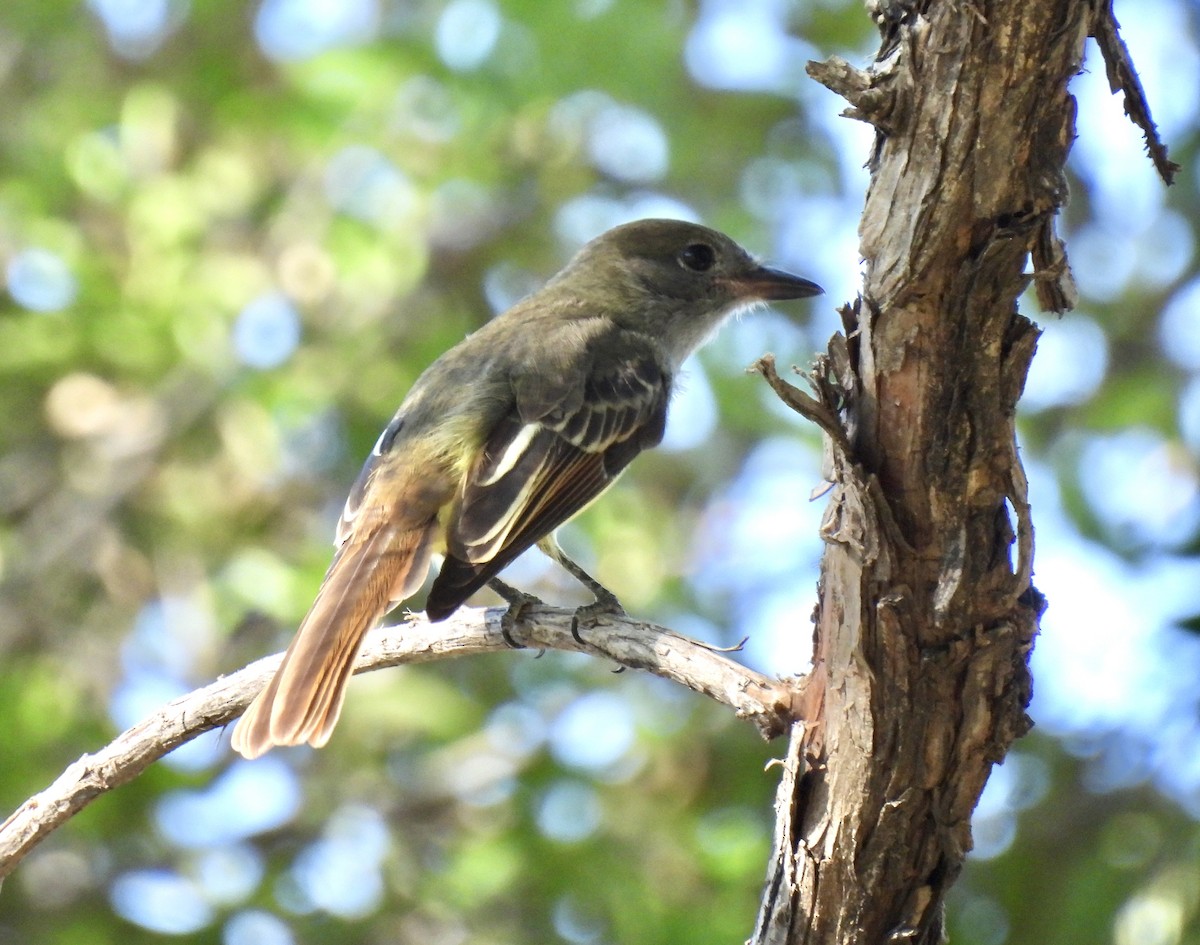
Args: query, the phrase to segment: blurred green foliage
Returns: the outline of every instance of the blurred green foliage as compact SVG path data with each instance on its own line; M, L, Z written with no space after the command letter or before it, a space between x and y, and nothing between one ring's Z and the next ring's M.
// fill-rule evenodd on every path
M815 203L795 205L816 227L834 211L852 233L862 183L845 169L861 163L811 110L841 107L788 73L774 91L724 91L696 81L686 62L700 12L689 4L628 0L477 4L501 17L493 48L473 66L452 68L437 38L447 3L374 3L369 33L310 56L274 60L263 51L264 17L288 4L178 3L128 5L166 18L162 35L123 46L113 31L120 5L11 2L0 13L0 255L10 291L0 301L0 807L9 810L160 701L283 645L325 571L334 516L362 458L416 374L443 350L561 265L587 227L671 200L764 252L786 227L746 200L750 167L788 172ZM775 776L763 765L779 752L725 712L632 673L614 677L592 661L515 653L358 679L334 743L257 767L232 764L224 739L212 739L96 803L31 856L0 893L0 943L513 942L729 943L749 935L767 857ZM1021 748L1041 761L1048 785L1022 812L1016 842L1001 858L972 864L956 893L951 922L960 942L1140 942L1138 930L1178 930L1153 942L1198 942L1195 823L1149 789L1087 793L1084 761L1037 736ZM770 342L782 359L802 363L824 338L764 317L764 325L704 357L698 384L712 390L721 425L684 449L650 455L567 535L635 611L736 639L740 616L729 593L692 584L703 539L730 526L729 489L753 446L772 437L802 443L811 464L789 471L799 505L818 476L817 442L740 369ZM1138 422L1177 438L1175 389L1148 382L1162 362L1153 346L1115 368L1090 403L1043 411L1027 423L1027 441L1058 464L1076 520L1104 539L1104 527L1074 483L1069 427L1113 431ZM857 3L779 6L779 23L824 52L870 49L870 25ZM603 154L597 115L652 122L670 148L664 168L636 171L648 152ZM187 834L204 810L266 811L261 829ZM1141 333L1125 299L1092 307L1114 343ZM521 580L563 600L573 592L535 563L522 563ZM782 631L807 648L808 603L789 612ZM571 751L625 731L631 740L596 759ZM564 720L582 705L601 721L572 735ZM788 579L810 601L812 562ZM1085 180L1072 223L1091 219ZM814 254L828 233L804 231ZM1161 306L1167 287L1138 301ZM1195 208L1194 182L1177 199ZM1194 156L1195 136L1172 144ZM852 288L854 258L839 275Z

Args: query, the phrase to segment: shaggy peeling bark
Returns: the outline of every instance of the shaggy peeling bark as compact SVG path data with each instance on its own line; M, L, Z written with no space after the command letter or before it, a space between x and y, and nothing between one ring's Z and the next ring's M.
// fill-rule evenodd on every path
M789 387L766 358L758 368L789 403L827 430L835 485L822 530L826 543L815 623L814 671L804 685L807 725L795 728L777 803L776 845L754 943L777 945L907 942L934 945L943 939L943 900L972 844L970 818L991 768L1030 726L1025 710L1032 690L1027 660L1045 603L1031 583L1033 532L1015 433L1015 411L1039 332L1016 308L1017 298L1033 279L1043 306L1061 312L1076 296L1054 220L1067 195L1063 169L1074 134L1075 103L1066 86L1080 66L1087 36L1097 34L1111 72L1164 177L1171 173L1107 4L1067 0L1030 2L868 2L884 37L874 66L864 73L840 61L810 64L810 74L851 101L848 116L871 122L878 130L860 236L866 272L861 296L843 310L845 328L810 377L816 399Z

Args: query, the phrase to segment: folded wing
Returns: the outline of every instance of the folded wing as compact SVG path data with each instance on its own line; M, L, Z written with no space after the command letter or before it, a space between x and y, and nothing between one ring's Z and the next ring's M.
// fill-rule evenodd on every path
M548 379L544 371L514 378L515 406L494 428L479 459L469 473L448 526L446 559L429 595L426 611L432 620L443 619L520 554L583 509L602 493L638 453L662 441L671 381L647 347L631 339L628 345L616 345L562 377Z

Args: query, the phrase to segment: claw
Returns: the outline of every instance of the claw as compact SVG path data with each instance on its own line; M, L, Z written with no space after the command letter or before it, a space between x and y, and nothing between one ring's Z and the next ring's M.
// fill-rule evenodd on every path
M587 645L579 632L581 624L592 624L601 616L616 616L625 617L626 613L616 596L599 585L595 587L596 595L596 600L592 603L577 608L572 616L570 632L574 640L581 645Z
M525 645L517 641L512 634L518 621L526 610L531 606L542 604L540 598L517 589L497 578L493 578L487 583L493 590L508 602L509 606L501 618L500 625L501 634L506 643L513 649L525 649Z
M510 605L502 617L500 626L501 634L506 643L510 648L517 649L525 649L525 645L517 641L512 634L512 630L515 625L517 617L513 615L517 605Z

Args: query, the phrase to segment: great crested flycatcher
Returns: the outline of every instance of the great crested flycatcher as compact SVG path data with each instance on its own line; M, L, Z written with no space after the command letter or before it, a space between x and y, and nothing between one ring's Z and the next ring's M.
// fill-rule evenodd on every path
M435 550L446 555L427 599L429 619L441 621L531 545L538 544L597 593L597 608L620 610L615 598L559 552L550 534L603 492L638 453L661 442L673 384L682 363L729 315L758 301L805 298L822 292L813 282L761 265L729 237L702 226L673 220L643 220L614 228L590 242L546 285L470 335L434 362L417 381L380 437L348 497L336 534L336 553L316 597L274 677L249 707L232 734L232 746L251 759L278 745L325 744L335 726L363 636L389 609L420 590ZM520 597L496 580L496 587L518 606Z

